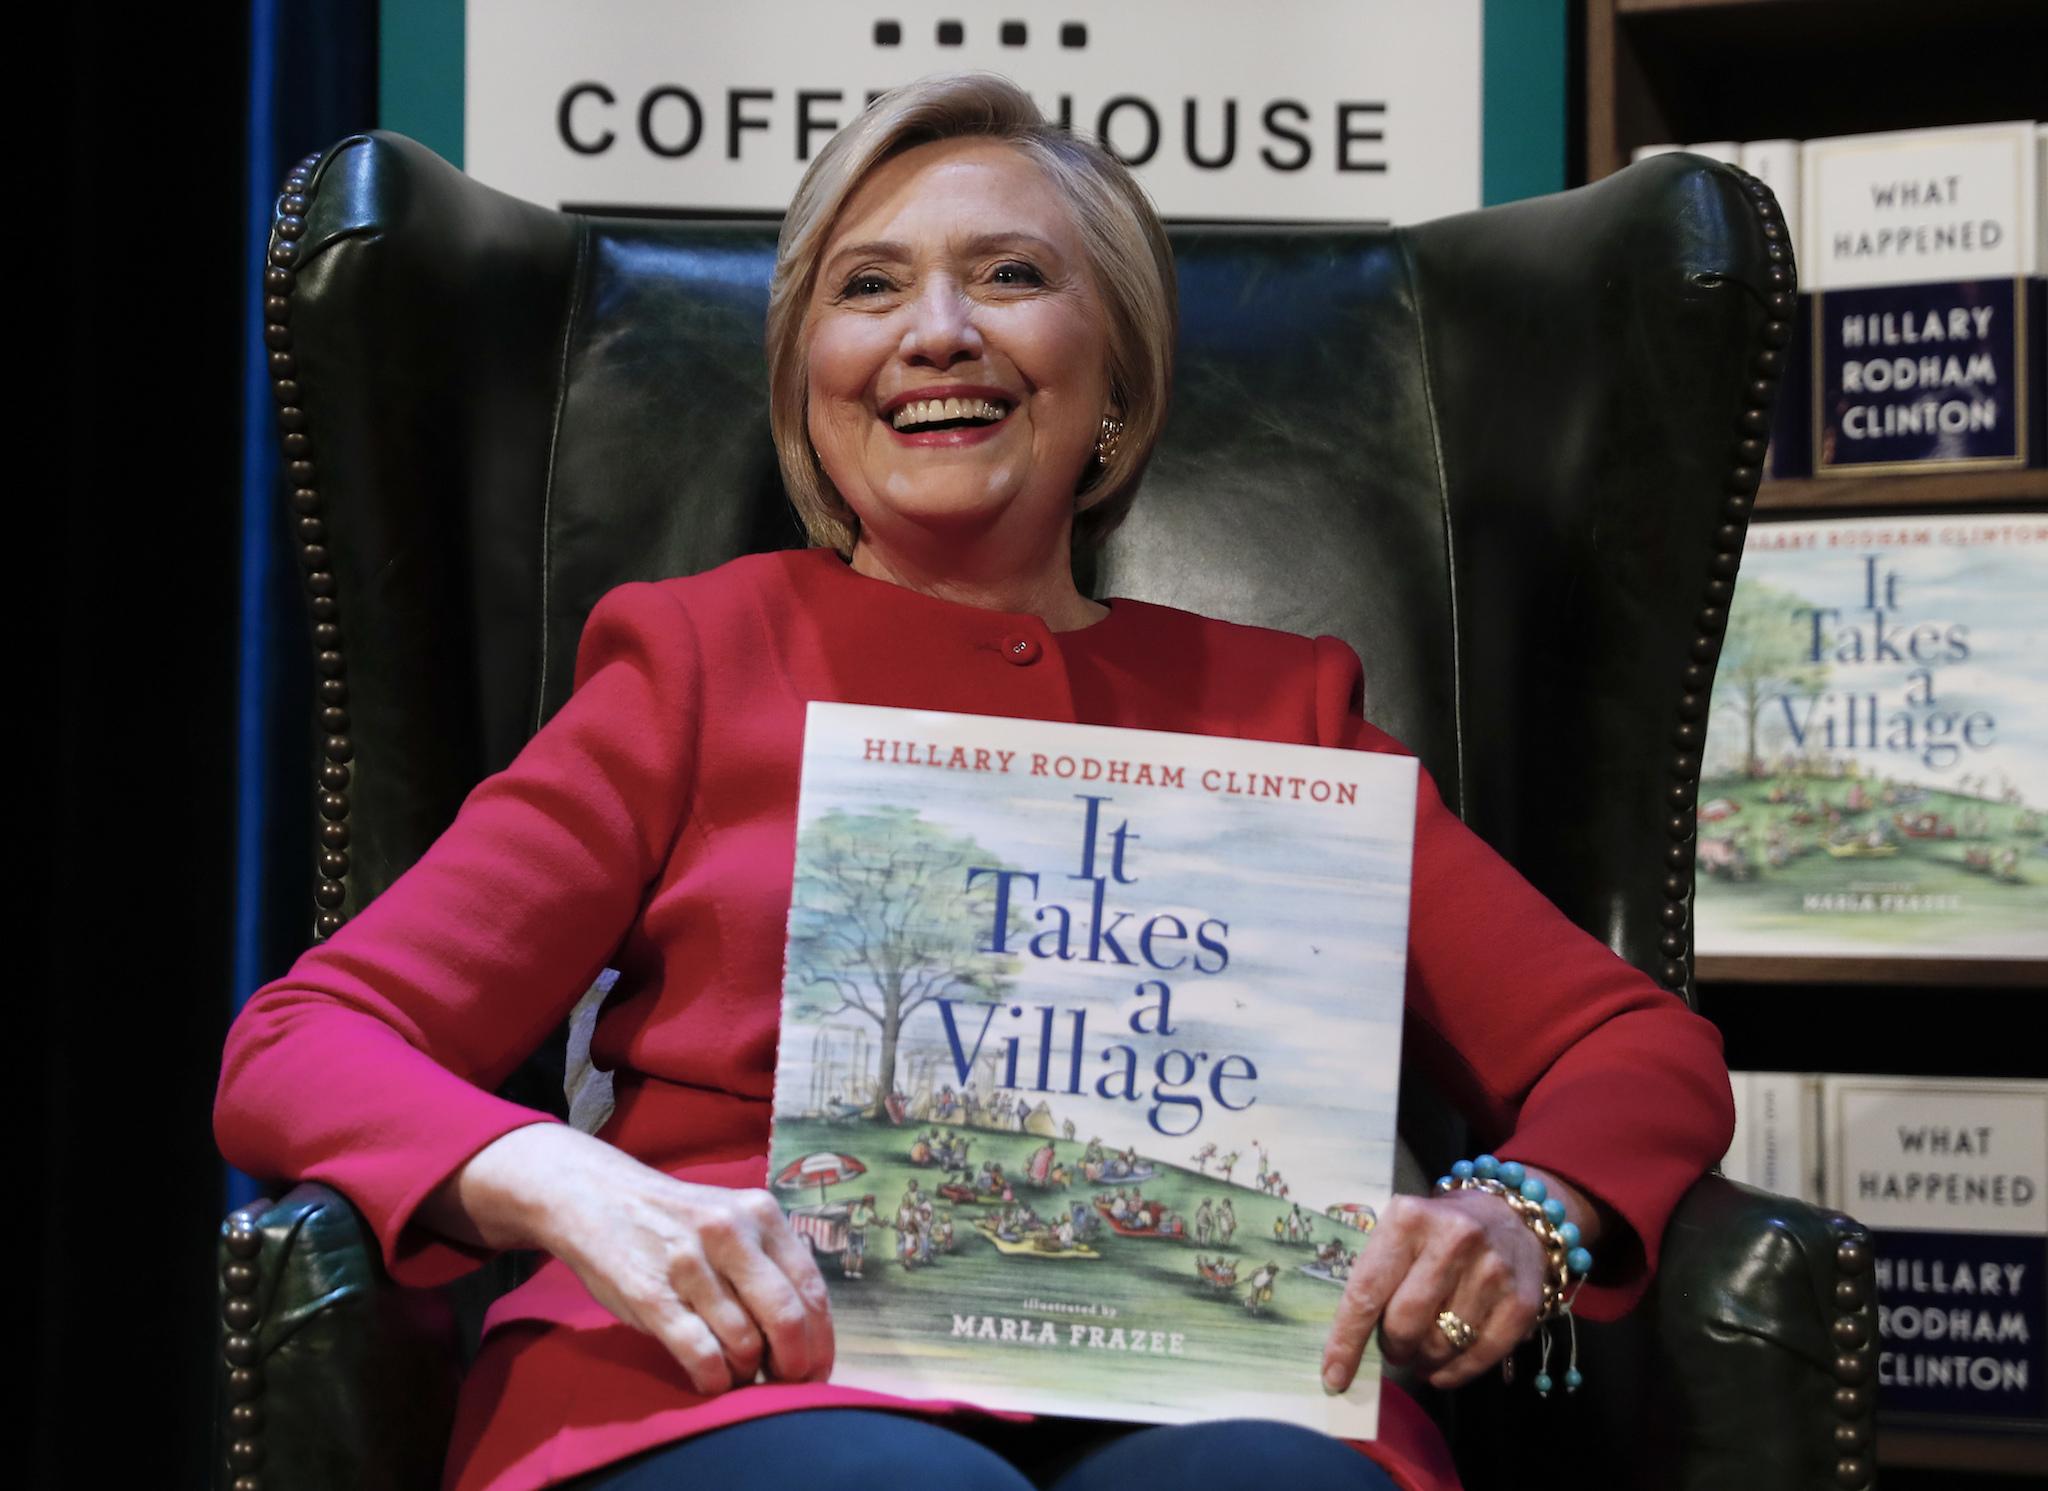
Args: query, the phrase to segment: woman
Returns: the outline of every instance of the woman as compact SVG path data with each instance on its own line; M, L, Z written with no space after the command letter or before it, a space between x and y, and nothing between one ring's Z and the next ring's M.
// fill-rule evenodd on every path
M1095 1425L1013 1430L960 1404L906 1405L829 1383L834 1341L822 1280L763 1185L804 704L819 698L1398 751L1360 717L1361 665L1348 647L1081 595L1070 578L1073 544L1099 540L1126 511L1165 417L1175 312L1171 252L1142 192L1109 157L1055 129L1009 84L937 79L890 94L834 139L807 175L784 225L767 333L775 436L787 484L817 547L615 592L592 613L571 700L402 881L252 1002L230 1038L216 1119L223 1150L245 1170L328 1180L364 1210L400 1282L436 1284L498 1248L540 1248L553 1260L494 1309L462 1402L449 1471L458 1491L515 1491L589 1477L591 1485L867 1485L918 1472L965 1485L1024 1485L991 1445L1039 1470L1070 1460L1072 1490L1142 1478L1193 1488L1277 1473L1302 1486L1444 1488L1456 1482L1434 1430L1391 1388L1370 1460L1305 1430L1233 1423L1123 1434ZM1616 1314L1640 1292L1671 1205L1726 1145L1732 1114L1714 1030L1569 925L1456 821L1425 783L1418 810L1408 1012L1413 1044L1486 1131L1545 1181L1601 1260L1579 1309ZM1466 1192L1391 1203L1353 1274L1317 1373L1341 1392L1376 1329L1388 1356L1451 1388L1482 1372L1529 1332L1546 1263L1530 1229L1495 1196ZM592 1051L615 1074L616 1109L599 1139L489 1095L606 962L623 970ZM1508 944L1528 962L1504 998L1490 949Z

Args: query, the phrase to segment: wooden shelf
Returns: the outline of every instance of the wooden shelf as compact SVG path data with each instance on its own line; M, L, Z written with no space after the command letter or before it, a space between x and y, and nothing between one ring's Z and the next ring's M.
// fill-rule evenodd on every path
M1702 954L1696 957L1696 975L1703 982L1873 984L2039 990L2048 986L2048 961L2031 959L1943 959L1841 956L1831 957Z
M1954 472L1904 476L1826 477L1762 482L1757 495L1756 509L1760 512L1935 508L2015 505L2048 501L2048 470L2018 470L1994 472Z
M1877 1435L1877 1459L1880 1466L1952 1470L2009 1475L2048 1475L2048 1436L2022 1433L1946 1432L1879 1428Z
M1615 8L1619 14L1636 14L1678 10L1697 10L1728 9L1740 6L1779 3L1783 0L1617 0Z

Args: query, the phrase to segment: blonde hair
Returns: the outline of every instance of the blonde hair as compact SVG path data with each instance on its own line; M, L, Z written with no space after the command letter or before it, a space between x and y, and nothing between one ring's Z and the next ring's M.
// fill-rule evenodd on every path
M1169 402L1177 323L1177 285L1171 249L1155 210L1127 169L1104 149L1048 122L1021 87L990 74L929 77L884 94L828 143L807 171L783 220L769 302L766 341L770 378L771 427L786 487L813 544L850 551L857 522L819 464L808 433L807 316L823 251L845 203L880 164L918 145L953 139L987 139L1007 143L1037 165L1072 210L1108 320L1110 396L1124 424L1112 455L1082 485L1088 501L1075 515L1073 540L1076 551L1105 539L1127 512L1161 430Z

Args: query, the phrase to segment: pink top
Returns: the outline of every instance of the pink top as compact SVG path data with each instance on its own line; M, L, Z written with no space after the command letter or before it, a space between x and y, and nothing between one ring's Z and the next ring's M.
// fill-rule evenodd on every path
M1361 665L1350 648L1122 599L1093 627L1053 634L1036 617L969 608L858 575L827 549L748 556L700 576L621 588L598 604L582 638L575 693L506 770L477 787L451 827L393 887L251 1000L230 1034L215 1116L222 1153L247 1172L329 1182L362 1209L400 1283L433 1286L473 1267L472 1252L411 1223L421 1200L495 1137L547 1117L491 1095L608 963L622 972L593 1038L593 1061L615 1071L616 1109L601 1136L644 1161L697 1184L764 1185L805 704L820 700L1127 726L1384 751L1402 748L1361 718ZM1600 1284L1582 1292L1579 1313L1607 1319L1641 1292L1672 1206L1728 1145L1733 1110L1716 1030L1565 919L1445 808L1425 774L1418 809L1407 1013L1407 1048L1498 1151L1569 1178L1627 1225L1602 1239ZM697 1397L657 1342L615 1321L564 1265L551 1260L489 1312L484 1349L465 1384L446 1480L456 1491L528 1491L708 1428L790 1409L901 1402L829 1384L749 1386L710 1400ZM1457 1480L1434 1426L1390 1386L1372 1454L1410 1491L1447 1491Z

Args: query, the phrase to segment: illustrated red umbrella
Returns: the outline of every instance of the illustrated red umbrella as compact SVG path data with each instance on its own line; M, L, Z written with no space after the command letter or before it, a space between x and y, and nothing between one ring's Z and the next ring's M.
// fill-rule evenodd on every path
M772 1184L777 1189L794 1190L814 1182L819 1185L821 1205L826 1200L826 1187L866 1173L865 1165L852 1156L834 1152L814 1152L791 1162L774 1177Z

